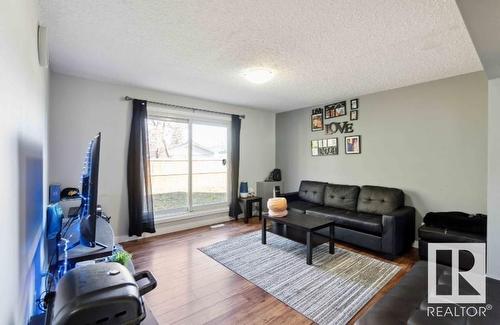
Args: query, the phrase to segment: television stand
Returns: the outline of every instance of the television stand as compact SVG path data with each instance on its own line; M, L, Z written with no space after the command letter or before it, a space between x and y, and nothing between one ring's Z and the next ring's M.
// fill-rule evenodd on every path
M96 241L95 244L95 246L98 246L103 248L107 248L108 246L102 243Z
M79 243L67 251L68 263L73 264L82 261L100 258L112 255L114 244L114 233L111 225L102 218L98 217L96 220L96 239L94 247L89 247ZM76 223L65 233L65 238L70 239L74 238L79 240L80 238L78 223ZM59 262L64 262L64 252L60 250L59 257Z

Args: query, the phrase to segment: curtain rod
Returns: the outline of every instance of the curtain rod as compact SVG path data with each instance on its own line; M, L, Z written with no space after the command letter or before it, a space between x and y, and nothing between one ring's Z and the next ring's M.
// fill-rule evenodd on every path
M145 101L149 103L165 106L176 108L189 110L196 111L211 113L223 115L230 115L228 116L236 115L243 119L245 118L245 115L232 114L230 113L215 111L204 109L190 107L160 102L142 99L135 98L127 96L123 97L126 101L130 101L135 99L138 100Z

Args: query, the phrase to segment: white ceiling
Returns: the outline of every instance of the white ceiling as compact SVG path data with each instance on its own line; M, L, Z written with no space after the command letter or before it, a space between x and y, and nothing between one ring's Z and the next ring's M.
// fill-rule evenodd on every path
M277 111L282 111L327 103L334 100L351 98L370 93L481 70L481 65L456 4L453 0L226 0L182 0L178 1L142 0L40 0L42 9L42 23L49 27L50 64L53 71L94 79L138 86L234 104ZM271 82L261 85L252 84L241 77L240 70L256 66L264 66L276 70L276 76Z

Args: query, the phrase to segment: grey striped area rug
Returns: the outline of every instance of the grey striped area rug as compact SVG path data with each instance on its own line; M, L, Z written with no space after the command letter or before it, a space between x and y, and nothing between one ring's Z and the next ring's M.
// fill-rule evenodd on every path
M313 266L306 265L305 246L271 233L267 233L267 245L261 244L261 233L257 231L216 243L206 247L200 248L202 252L253 283L318 324L345 324L400 270L399 266L336 247L334 256L328 253L328 244L324 244L313 249Z

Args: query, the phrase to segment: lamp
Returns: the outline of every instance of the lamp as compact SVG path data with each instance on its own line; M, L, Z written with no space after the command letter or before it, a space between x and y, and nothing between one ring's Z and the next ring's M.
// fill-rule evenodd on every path
M249 81L256 84L261 84L265 83L269 81L273 78L273 70L267 68L261 67L256 67L258 68L253 68L247 69L243 72L243 76Z
M269 212L269 216L274 217L283 217L287 215L288 214L287 207L287 202L286 198L282 197L275 197L277 198L272 198L268 199L267 204L267 205Z

